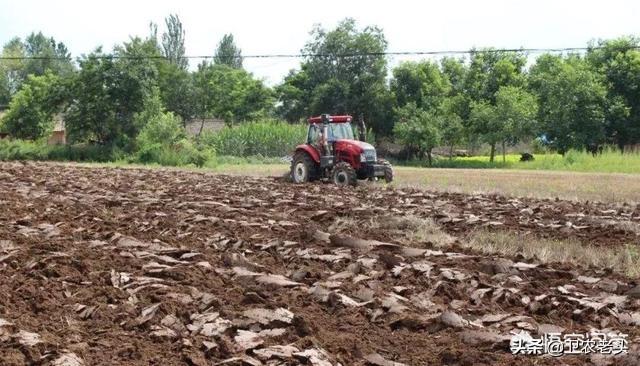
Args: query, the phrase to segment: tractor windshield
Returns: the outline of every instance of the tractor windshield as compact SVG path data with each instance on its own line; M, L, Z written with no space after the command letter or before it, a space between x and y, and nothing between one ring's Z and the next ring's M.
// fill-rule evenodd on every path
M335 141L341 139L354 139L352 128L350 123L330 123L328 131L328 141Z

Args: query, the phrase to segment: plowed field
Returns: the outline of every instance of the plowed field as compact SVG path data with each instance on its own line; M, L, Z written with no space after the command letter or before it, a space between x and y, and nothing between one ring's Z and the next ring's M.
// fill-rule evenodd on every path
M639 365L640 290L634 280L605 268L586 268L567 263L543 264L517 257L506 258L475 253L459 244L475 229L514 232L543 238L578 241L591 248L640 246L639 232L629 229L640 223L640 207L634 206L430 192L371 185L345 189L321 183L298 186L271 178L242 177L170 170L87 168L49 164L0 163L0 365L9 365L365 365L584 365ZM534 336L549 332L582 333L596 330L628 333L629 353L615 358L595 356L512 356L508 344L512 335L524 330ZM403 235L412 230L407 217L432 220L452 240L445 246Z

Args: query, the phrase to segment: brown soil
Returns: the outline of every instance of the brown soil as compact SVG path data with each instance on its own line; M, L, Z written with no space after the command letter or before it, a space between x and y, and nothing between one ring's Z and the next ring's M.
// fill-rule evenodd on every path
M386 229L327 234L336 217L364 218L385 215L430 217L455 237L478 228L515 231L549 238L572 239L599 246L639 245L638 232L624 230L624 222L640 223L640 207L429 192L366 185L344 189L321 183L299 186L269 178L236 177L170 170L85 168L48 164L0 163L0 365L185 365L238 364L261 365L393 365L392 361L408 365L529 365L638 364L639 302L634 281L606 270L578 268L569 264L518 263L521 259L476 255L453 246L438 252L427 243L409 243L414 249L399 245ZM575 356L558 358L511 355L507 336L522 329L541 333L550 323L572 333L604 328L629 334L630 353L614 360Z

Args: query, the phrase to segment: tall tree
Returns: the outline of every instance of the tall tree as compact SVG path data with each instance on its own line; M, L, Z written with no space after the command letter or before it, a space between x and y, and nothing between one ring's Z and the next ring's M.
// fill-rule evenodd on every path
M391 91L395 98L395 102L398 107L402 107L411 102L415 103L418 108L429 110L437 109L444 99L450 93L451 85L448 79L440 70L437 64L429 61L423 61L421 62L405 62L401 64L393 70L393 76L390 82Z
M53 128L53 119L54 115L61 107L64 97L60 91L61 78L49 72L41 76L30 75L21 88L12 99L7 113L0 122L0 129L8 133L15 138L35 140L44 136Z
M56 42L53 38L49 38L40 33L32 33L23 41L16 36L3 46L2 56L10 59L0 60L0 106L9 104L10 99L19 90L29 75L41 76L48 72L66 78L70 77L74 69L70 55L65 45L61 42Z
M301 70L292 70L286 75L282 84L278 85L275 89L277 95L280 102L276 109L277 114L286 120L291 123L296 122L310 115L310 107L309 103L313 90L313 86L310 79L307 64L301 64Z
M506 162L506 145L513 145L528 137L532 137L537 130L536 121L538 106L536 98L523 88L512 86L502 86L496 94L496 116L498 123L498 134L502 146L503 162Z
M463 119L459 111L460 96L455 96L453 97L449 97L442 101L440 106L441 124L440 126L442 138L442 143L449 147L449 158L452 159L454 146L462 142L465 135Z
M66 116L67 131L71 141L94 141L101 144L110 145L114 144L129 149L142 126L145 121L133 118L145 108L145 103L150 100L153 93L157 93L157 68L153 58L160 54L155 40L149 38L145 40L135 37L123 45L114 47L113 57L106 55L99 49L79 60L80 69L72 87L72 101Z
M242 69L237 69L224 65L211 64L203 62L194 74L194 86L195 114L204 122L205 118L215 117L224 119L229 124L263 117L269 114L273 105L271 91L261 81L256 79L249 73Z
M500 141L496 136L496 131L492 130L493 123L499 121L491 121L485 118L478 118L487 116L486 112L496 105L497 94L501 87L511 86L518 87L526 87L526 77L524 73L524 69L526 62L526 58L521 52L512 52L502 51L490 49L472 50L469 64L464 82L464 90L465 98L461 99L461 103L466 102L468 106L460 105L461 113L468 115L465 122L469 142L487 141L491 140L491 151L492 161L495 151L495 144ZM471 116L473 107L477 109L475 116ZM474 121L480 124L474 126Z
M195 112L194 89L192 75L186 70L175 64L167 62L162 62L157 65L158 71L158 85L160 89L160 94L163 104L167 111L172 112L180 117L185 126L194 116Z
M516 52L508 52L491 49L485 49L481 50L472 50L469 67L465 80L465 91L475 102L486 101L495 105L496 95L501 86L514 86L521 87L525 86L526 80L524 73L524 67L526 63L526 58L523 54Z
M596 73L582 57L574 55L565 58L561 56L545 54L537 59L530 72L530 87L537 96L539 101L538 118L541 124L540 129L544 136L562 155L570 149L582 149L595 145L599 145L605 142L605 110L607 90L600 75Z
M587 58L597 71L606 78L607 94L607 104L605 108L607 136L611 142L617 145L622 153L625 146L640 142L640 49L640 39L632 37L624 37L600 42L588 52Z
M381 29L372 25L359 30L354 19L344 19L335 29L328 31L317 25L311 32L311 38L302 51L307 56L302 63L300 70L289 74L280 88L280 98L283 104L297 106L296 110L300 112L298 119L314 114L328 113L337 114L347 113L358 116L362 114L369 125L378 134L390 134L392 127L390 113L392 109L392 100L386 81L386 68L387 62L384 54L387 44Z
M491 148L489 161L494 162L496 144L502 144L503 162L506 161L506 145L516 143L524 137L533 135L535 128L535 119L538 107L535 97L522 88L510 86L502 86L496 94L496 105L491 104L487 101L472 102L470 116L473 125L482 137L483 141L489 144Z
M185 31L177 14L172 14L165 18L166 31L162 35L162 44L163 54L169 62L185 70L188 68L188 61L185 57Z
M241 51L235 43L233 34L225 34L219 43L215 52L214 61L215 64L226 65L230 67L239 69L242 68L243 63L243 59L241 55Z
M440 62L440 66L442 74L444 75L449 82L451 86L450 91L450 95L455 96L464 93L465 81L466 75L467 77L468 68L463 58L457 59L450 57L444 57Z
M25 64L25 75L43 75L47 70L51 70L54 74L62 76L68 76L73 70L73 66L71 62L71 56L66 46L61 42L56 42L54 38L44 36L42 32L32 33L26 37L24 44L25 56L38 58L28 60Z
M442 123L440 117L434 113L417 107L415 103L411 102L395 111L398 118L398 122L394 126L393 132L396 140L407 147L412 154L414 153L421 158L425 153L428 160L428 164L432 166L432 150L440 144L441 140L441 134L440 127Z
M12 95L13 95L19 90L22 83L26 77L25 70L25 61L23 58L25 55L24 45L19 37L15 37L5 44L2 51L2 55L5 59L0 60L0 71L3 85L3 89L0 93L3 99L0 104L4 105L8 105Z

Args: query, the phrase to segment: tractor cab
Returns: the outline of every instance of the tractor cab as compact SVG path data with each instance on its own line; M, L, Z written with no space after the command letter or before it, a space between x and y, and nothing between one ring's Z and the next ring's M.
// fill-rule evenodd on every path
M332 116L327 114L316 117L308 118L309 125L306 144L296 147L291 169L291 177L294 182L299 183L325 178L329 178L339 185L355 185L358 179L369 179L374 180L379 177L384 178L389 182L394 178L391 166L388 162L377 159L377 155L374 147L366 142L355 139L351 123L353 118L348 115L342 115ZM364 124L361 120L360 129L364 130ZM361 139L364 140L364 133L360 133Z

